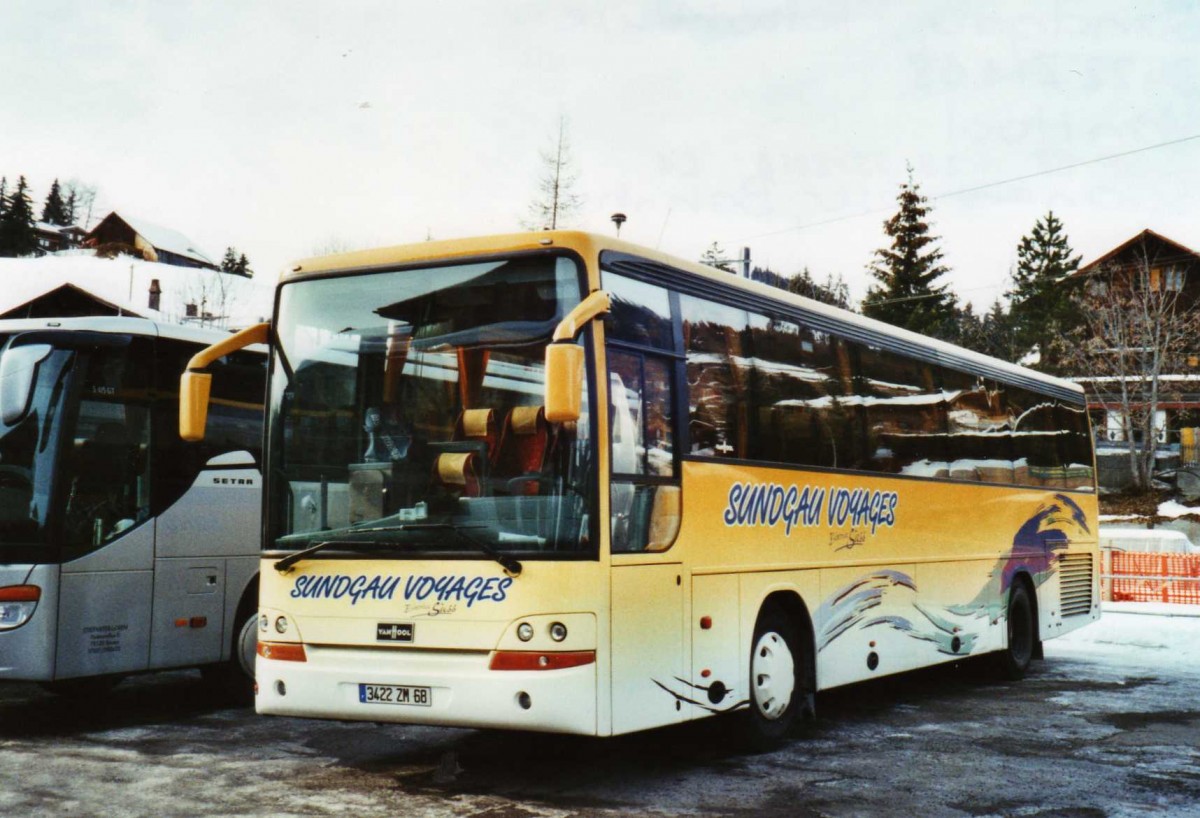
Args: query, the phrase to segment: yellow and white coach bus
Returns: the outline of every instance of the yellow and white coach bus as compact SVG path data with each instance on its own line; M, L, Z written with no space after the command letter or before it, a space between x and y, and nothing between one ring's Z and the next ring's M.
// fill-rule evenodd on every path
M717 271L606 238L576 232L548 232L406 246L303 261L282 277L273 321L244 336L271 342L264 544L259 621L257 710L266 714L615 735L738 710L749 734L763 744L780 738L822 689L987 653L1007 676L1020 677L1045 641L1098 618L1095 464L1083 395L1078 386ZM184 437L202 436L205 373L199 368L185 375Z

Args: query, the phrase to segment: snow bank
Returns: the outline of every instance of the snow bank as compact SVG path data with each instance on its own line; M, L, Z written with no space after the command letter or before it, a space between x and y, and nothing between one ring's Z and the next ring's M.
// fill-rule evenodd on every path
M1147 529L1143 528L1126 528L1101 526L1099 533L1100 547L1123 551L1158 553L1200 553L1200 548L1194 547L1184 532L1162 528Z
M1048 658L1059 656L1076 660L1149 672L1168 670L1194 676L1200 676L1200 606L1170 605L1159 603L1105 603L1100 620L1081 629L1045 642L1045 652Z

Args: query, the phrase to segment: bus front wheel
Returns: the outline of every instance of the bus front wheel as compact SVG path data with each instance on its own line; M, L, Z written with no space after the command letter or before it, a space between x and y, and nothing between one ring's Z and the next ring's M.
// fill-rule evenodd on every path
M748 709L743 718L743 728L751 749L766 750L776 746L796 723L801 703L800 667L801 655L795 627L790 618L777 608L769 608L761 614L754 632L749 667L749 684Z
M1024 676L1030 665L1035 652L1037 638L1033 602L1024 582L1015 579L1010 588L1007 610L1007 646L996 655L996 664L1000 677L1010 680L1018 680Z
M257 612L252 610L244 620L234 639L232 655L229 661L214 665L207 666L201 669L202 677L236 702L249 702L253 697L255 657L257 648Z

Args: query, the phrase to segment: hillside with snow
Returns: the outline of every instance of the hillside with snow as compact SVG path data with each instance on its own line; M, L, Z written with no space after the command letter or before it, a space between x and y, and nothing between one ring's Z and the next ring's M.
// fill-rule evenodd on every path
M111 259L97 258L89 251L79 250L32 258L0 258L0 315L23 317L19 309L46 294L65 286L75 287L125 313L171 323L199 323L200 315L208 314L204 325L227 328L239 328L265 319L270 316L274 276L250 279L203 269L182 267L121 256ZM154 281L158 282L159 300L157 309L151 309L151 288ZM189 318L188 304L194 305L195 317Z

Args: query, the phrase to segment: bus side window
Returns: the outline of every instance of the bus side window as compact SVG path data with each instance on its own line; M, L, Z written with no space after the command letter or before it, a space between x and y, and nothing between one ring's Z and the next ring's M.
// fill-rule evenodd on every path
M136 339L130 349L98 349L88 353L81 400L71 450L67 457L64 477L68 494L63 526L64 546L85 551L97 547L147 519L150 514L151 471L149 453L150 441L149 373L145 364L150 359L149 350L137 348L145 342Z
M673 395L670 358L612 348L608 352L610 397L612 547L614 552L664 550L672 544L678 523L678 493L673 426Z
M752 436L750 402L751 362L753 358L749 314L744 310L715 303L683 294L680 298L682 314L690 411L689 436L691 454L712 457L747 458Z

